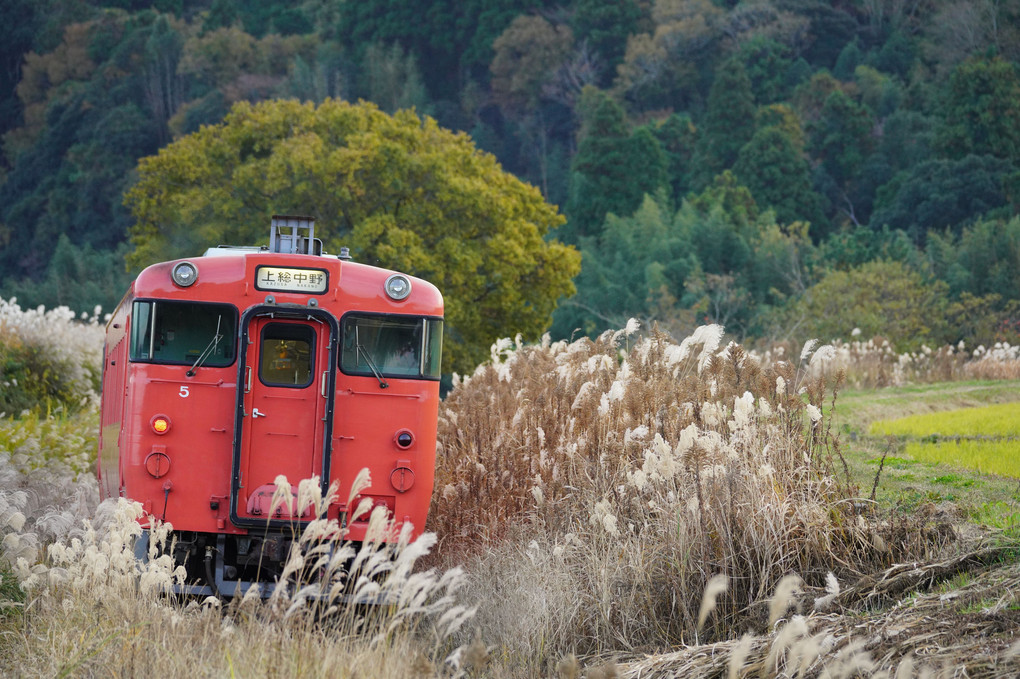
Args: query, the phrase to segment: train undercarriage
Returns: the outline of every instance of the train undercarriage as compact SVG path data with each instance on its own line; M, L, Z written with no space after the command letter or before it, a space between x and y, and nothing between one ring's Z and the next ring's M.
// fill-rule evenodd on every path
M236 535L183 531L174 533L171 544L158 548L157 555L166 554L171 556L175 566L184 566L186 573L184 585L175 583L173 592L186 595L232 597L245 595L251 587L258 587L262 597L268 597L275 589L296 541L292 535L279 532L267 532L261 535ZM144 562L149 560L150 532L144 529L135 544L135 557ZM301 583L315 582L319 574L312 572L302 572L296 577Z

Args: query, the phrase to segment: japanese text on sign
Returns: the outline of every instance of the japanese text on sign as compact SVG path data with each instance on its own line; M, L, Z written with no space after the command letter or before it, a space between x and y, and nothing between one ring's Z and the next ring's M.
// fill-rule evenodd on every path
M256 271L256 288L263 290L272 290L296 292L321 293L326 292L328 276L326 272L321 270L259 266Z

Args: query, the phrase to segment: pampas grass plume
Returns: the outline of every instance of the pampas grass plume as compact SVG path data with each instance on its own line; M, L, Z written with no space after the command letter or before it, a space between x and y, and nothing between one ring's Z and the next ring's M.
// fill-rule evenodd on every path
M709 615L715 610L717 597L725 592L728 587L728 577L723 574L717 574L710 579L707 584L704 592L698 617L697 628L700 632Z
M805 361L811 354L814 350L818 343L818 339L809 339L804 345L801 352L800 357L801 362Z
M754 638L751 633L745 633L734 647L731 654L728 664L728 679L737 679L741 671L744 667L747 656L749 655Z
M770 602L769 613L769 628L773 627L776 623L786 612L794 602L796 594L800 593L803 581L798 575L790 574L783 577L777 585L774 596Z

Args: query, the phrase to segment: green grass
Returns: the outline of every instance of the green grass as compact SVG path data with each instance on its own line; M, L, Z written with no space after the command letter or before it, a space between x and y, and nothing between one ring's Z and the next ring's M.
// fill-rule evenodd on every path
M6 563L0 560L0 617L8 614L11 610L15 610L25 602L25 592L21 589L15 576Z
M836 421L839 425L863 432L867 431L871 423L877 420L898 418L918 414L923 414L983 406L1000 403L1012 403L1020 401L1020 381L967 381L893 387L881 389L847 390L840 392L836 410Z
M957 410L909 416L891 420L880 420L872 423L869 429L871 435L907 436L916 438L953 436L1010 437L1020 436L1020 401L975 408L966 408Z
M94 468L98 421L98 410L93 407L81 411L69 413L62 410L53 414L36 408L16 419L8 417L0 418L0 450L8 451L15 467L23 470L43 468L57 464L65 464L76 474L91 472Z
M968 518L974 523L1002 530L1006 536L1013 538L1020 538L1020 503L1013 501L987 502L973 507L968 513Z
M974 479L965 477L957 474L946 474L933 479L933 483L949 486L955 488L965 488L977 485L982 485L982 482Z

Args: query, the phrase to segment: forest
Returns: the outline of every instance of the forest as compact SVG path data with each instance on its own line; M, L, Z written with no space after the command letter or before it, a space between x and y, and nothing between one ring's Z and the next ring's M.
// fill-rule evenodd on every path
M4 21L0 28L0 295L26 307L66 305L78 311L114 307L139 263L129 255L133 215L123 196L138 182L138 162L176 140L222 121L237 102L366 100L389 114L409 107L450 130L464 132L507 171L537 188L566 218L545 237L573 246L582 254L575 295L561 298L551 321L554 339L621 327L633 317L679 336L708 321L747 341L884 335L899 351L962 341L972 346L1020 339L1020 0L434 0L426 5L388 0L306 0L302 2L219 0L0 0Z

